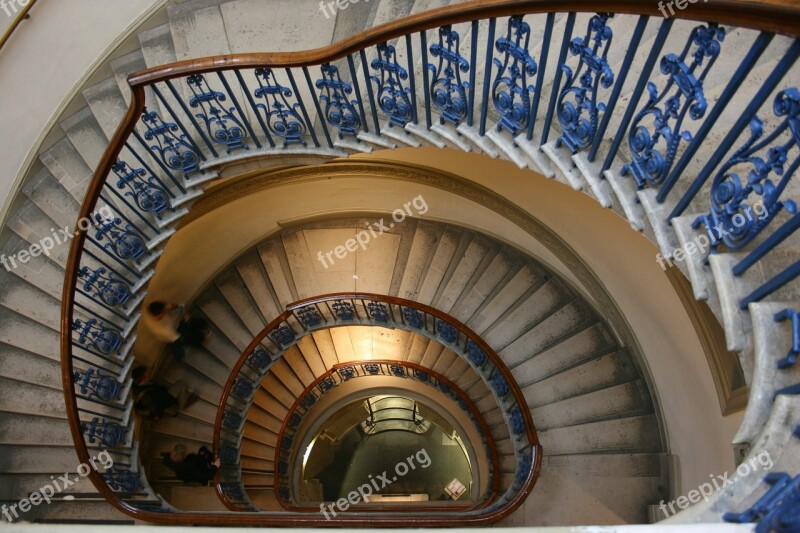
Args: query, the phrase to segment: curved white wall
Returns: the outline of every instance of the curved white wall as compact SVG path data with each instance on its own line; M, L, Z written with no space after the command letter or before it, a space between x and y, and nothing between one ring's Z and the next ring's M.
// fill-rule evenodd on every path
M96 65L129 29L139 25L142 19L167 0L62 0L58 1L43 1L33 7L30 19L23 22L0 53L0 125L0 187L1 209L0 221L5 220L10 203L28 167L35 156L42 141L57 119L68 96L84 83L85 78L95 69ZM0 10L0 20L8 16Z

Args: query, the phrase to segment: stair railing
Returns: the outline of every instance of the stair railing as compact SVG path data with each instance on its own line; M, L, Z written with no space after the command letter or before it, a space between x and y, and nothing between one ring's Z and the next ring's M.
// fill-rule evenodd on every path
M793 40L733 124L726 125L721 140L712 140L724 111L737 99L741 87L777 34L797 36L798 8L781 1L752 2L728 0L692 4L669 18L651 0L623 1L482 0L451 6L390 23L325 48L307 52L228 55L180 62L130 75L131 105L94 173L82 206L66 268L61 326L62 377L69 421L79 460L87 462L91 446L105 445L130 453L133 429L129 375L139 307L157 261L188 206L216 176L215 167L239 159L285 153L309 153L337 157L381 147L429 144L479 150L548 174L544 151L566 150L578 165L585 159L599 171L597 190L618 172L640 190L649 210L665 208L664 225L690 210L701 212L694 229L705 231L717 254L735 249L747 252L730 270L735 279L775 256L774 251L793 238L800 222L794 202L799 100L797 88L783 83L800 54L800 42ZM166 523L197 523L197 515L177 513L148 490L136 460L128 470L144 489L132 497L97 471L88 475L103 496L120 510L140 519ZM755 29L751 46L734 70L725 73L722 91L712 106L703 84L726 52L724 25ZM314 517L273 514L203 514L203 523L239 525L321 525ZM800 274L797 260L739 299L741 309L780 290ZM80 385L90 372L109 388L120 387L121 395L109 399L90 394ZM645 59L624 110L619 99L639 51ZM512 506L456 521L449 525L487 524L509 514ZM692 28L683 49L664 50L669 37L679 26ZM634 30L628 42L613 39L614 17L629 19ZM683 177L685 168L710 144L704 168L690 179ZM414 524L438 526L438 518L425 516ZM545 76L547 62L557 65L552 80ZM648 48L642 44L649 28L655 31ZM616 135L605 137L617 116ZM353 518L352 525L367 524L362 518ZM750 138L740 140L749 124Z
M318 330L355 325L400 329L427 337L447 347L466 361L491 391L507 425L517 464L513 482L502 495L498 493L499 473L496 450L488 427L471 401L451 382L430 369L411 364L383 365L368 361L330 370L309 388L310 392L297 400L287 416L278 439L274 461L276 498L285 508L297 511L314 512L319 510L298 507L291 489L292 475L289 458L293 450L284 437L286 430L296 430L301 420L299 416L286 426L293 413L310 409L306 403L317 389L333 388L338 383L361 376L390 374L442 386L477 423L486 442L484 458L492 465L492 489L486 496L484 503L512 502L520 494L529 494L535 482L542 453L530 413L521 390L500 357L475 333L456 319L434 308L401 298L365 293L337 293L304 300L292 304L253 339L233 368L221 396L214 430L214 449L224 461L218 477L218 492L228 507L234 510L252 510L256 508L248 499L240 477L239 455L247 413L262 379L281 356L304 337Z

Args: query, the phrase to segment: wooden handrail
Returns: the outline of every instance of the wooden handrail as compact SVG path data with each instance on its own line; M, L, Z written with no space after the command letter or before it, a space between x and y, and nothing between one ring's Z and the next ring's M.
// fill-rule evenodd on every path
M446 384L465 404L479 426L481 433L485 436L489 449L493 475L493 481L489 496L487 500L470 507L464 507L464 510L479 508L488 504L496 497L499 489L500 477L499 463L496 446L488 425L474 403L458 385L434 370L412 362L380 359L382 360L356 361L337 364L317 378L299 395L285 416L278 435L275 453L274 466L280 462L281 443L288 427L288 423L307 395L326 379L343 368L364 363L394 365L399 365L426 373L434 377L438 381ZM297 506L288 506L283 503L279 493L279 472L275 468L275 481L274 486L277 500L286 509L292 511L308 511L309 507ZM411 506L403 506L403 511L419 510ZM215 453L218 453L217 442L215 442ZM432 507L428 506L424 510L431 511ZM453 510L450 506L441 510ZM314 507L313 511L318 513L318 508ZM217 493L222 493L220 488ZM215 437L217 432L215 426Z
M451 24L519 14L540 14L554 12L610 12L618 14L645 15L663 17L655 0L473 0L413 15L403 19L386 23L328 46L302 52L254 53L223 55L187 60L148 69L132 74L127 81L133 86L147 85L189 75L226 70L264 67L283 68L309 66L334 61L370 46L420 31ZM708 21L795 36L800 35L800 5L789 0L766 0L759 2L736 0L715 0L711 3L697 2L682 10L675 10L675 18L702 21Z
M39 0L29 0L29 2L17 15L12 23L0 39L0 51L10 39L12 35L24 20L29 19L29 12L38 1Z
M154 83L193 74L239 68L307 66L335 60L360 49L414 32L467 21L520 14L563 12L607 12L661 17L657 2L650 0L472 0L388 23L324 48L303 52L226 55L179 62L137 72L128 78L132 93L130 106L95 170L77 219L87 218L94 209L111 168L145 107L144 86ZM800 35L800 7L792 0L766 0L759 2L743 0L716 0L711 3L699 2L675 11L675 18L714 22L795 36ZM88 231L76 228L65 270L61 319L61 351L62 377L67 415L79 462L88 462L89 455L82 433L72 379L72 362L71 329L80 259ZM355 513L336 523L345 526L373 525L390 526L446 526L488 525L507 516L520 505L532 488L541 466L541 448L535 440L533 450L533 467L524 487L505 507L483 515L458 519L433 517L421 519L368 517ZM141 510L123 501L105 483L99 473L92 471L88 476L104 498L121 511L138 519L171 524L194 524L197 520L193 514L179 515ZM205 515L202 522L211 525L263 525L267 520L275 526L329 525L313 517L293 516L267 516L251 513L234 515ZM516 388L505 365L499 366L511 387ZM478 337L475 341L488 354L487 345ZM530 418L529 410L521 409L523 416ZM28 11L37 0L31 0Z

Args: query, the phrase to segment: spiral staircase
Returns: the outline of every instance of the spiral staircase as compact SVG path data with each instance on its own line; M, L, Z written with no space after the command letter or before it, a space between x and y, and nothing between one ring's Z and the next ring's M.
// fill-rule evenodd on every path
M32 165L6 220L2 250L7 258L106 206L114 212L111 220L93 217L91 231L75 229L71 252L67 245L0 273L0 391L2 502L10 506L107 447L115 459L114 471L90 474L53 498L53 503L34 507L22 520L131 524L132 518L173 524L325 525L313 511L284 508L280 500L276 462L283 428L295 404L333 366L365 360L360 349L369 344L376 358L419 365L444 377L464 392L487 425L497 451L499 487L490 501L464 512L464 525L646 524L659 501L678 497L659 394L648 371L648 356L609 292L569 245L536 223L519 194L537 183L482 182L442 174L435 162L457 152L467 161L485 162L497 171L554 179L615 212L671 259L691 283L694 298L703 300L723 327L727 348L736 353L751 394L734 442L742 449L741 461L767 450L775 463L767 482L758 476L744 476L706 502L671 518L670 523L762 522L764 531L792 523L797 503L799 342L796 217L800 52L794 21L797 9L780 3L724 3L730 10L699 4L663 20L655 6L631 3L629 13L604 14L601 2L555 10L541 2L373 2L340 10L324 22L313 9L266 12L250 0L174 2L150 20L97 72ZM426 332L383 326L375 322L314 329L279 354L260 376L236 434L235 460L215 487L185 487L160 465L159 455L176 443L217 444L225 411L244 363L271 331L272 323L300 302L333 293L401 298L452 317L497 356L490 371ZM205 345L178 362L159 356L161 348L138 324L142 304L160 294L191 301L194 314L206 316L213 330ZM380 245L352 254L362 264L327 273L319 266L316 243L337 241L424 190L433 211L414 215L381 235ZM165 383L189 382L201 399L174 419L142 422L131 411L130 370L138 361L155 365ZM236 220L235 201L274 192L287 203L292 197L279 187L298 187L293 214ZM228 206L218 232L237 230L220 255L196 260L198 226ZM649 129L659 88L675 88L677 106L657 129ZM468 200L509 220L524 235L515 242L481 212L454 214ZM770 215L763 224L746 225L746 234L736 233L731 216L751 212L757 199ZM124 301L108 301L95 276L99 269L126 287ZM646 157L644 148L657 132L674 143L664 153L666 161ZM753 164L752 187L725 178L734 165ZM714 252L674 257L705 237L716 240ZM382 524L382 514L354 513L342 525ZM374 184L375 205L341 197ZM85 376L89 368L115 383L112 395ZM435 511L415 510L419 525L440 525ZM508 69L506 96L494 97L499 69ZM521 407L523 432L533 439L518 437L511 412ZM431 198L450 198L454 209L436 211ZM511 392L500 393L493 376L501 371ZM770 166L753 157L774 147ZM281 20L283 31L262 31ZM315 32L303 27L313 12ZM269 58L248 52L279 51Z

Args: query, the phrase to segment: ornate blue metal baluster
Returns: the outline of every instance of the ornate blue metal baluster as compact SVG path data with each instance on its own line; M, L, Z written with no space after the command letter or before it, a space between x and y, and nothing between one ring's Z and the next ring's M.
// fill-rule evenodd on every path
M312 81L307 67L303 67L302 70L313 101L317 112L317 118L323 129L324 134L329 147L333 149L333 142L328 127L327 123L321 109L318 97L314 89L314 85ZM306 112L306 117L308 121L308 116Z
M410 89L406 88L403 83L408 77L408 72L397 61L396 48L385 42L376 46L378 56L371 63L372 69L380 73L369 78L377 85L377 95L379 108L389 117L389 124L404 127L409 122L413 120L413 111L410 99Z
M357 73L354 61L352 55L347 56L348 65L353 87L355 91L356 101L358 106L361 119L360 123L365 132L369 132L362 97L359 82L358 84ZM368 86L369 82L367 82Z
M545 31L543 37L542 46L540 53L537 78L535 86L542 88L544 81L544 76L546 69L555 17L555 13L548 13L546 20ZM528 124L528 129L526 137L528 141L532 140L534 129L538 114L542 90L535 91L531 108L531 115Z
M74 320L71 327L73 331L77 332L78 336L76 341L77 345L90 352L102 355L110 355L113 353L119 354L119 350L125 342L121 330L115 327L111 327L104 322L96 318L89 318L85 320L78 319ZM78 304L77 307L83 307Z
M340 320L355 320L355 310L352 304L348 302L337 300L332 305L333 312L336 318Z
M474 120L474 111L476 100L475 96L476 82L476 72L478 44L479 21L475 20L471 22L470 58L469 62L472 67L469 73L469 78L468 85L469 89L468 100L467 126L472 128Z
M406 307L401 307L401 317L404 323L413 328L418 329L422 328L425 324L425 319L423 314L416 310L412 308Z
M115 422L111 422L105 418L96 417L89 421L81 423L81 429L89 444L93 444L97 442L107 447L117 447L125 444L128 429Z
M241 426L243 421L243 417L237 412L231 409L226 409L223 416L222 425L227 429L234 431L238 431Z
M484 65L484 77L482 89L481 112L479 133L482 137L486 132L486 125L489 108L489 95L491 88L491 80L496 23L496 18L491 18L489 22L486 53Z
M257 104L258 108L264 111L268 127L271 133L284 140L284 148L291 143L299 143L306 147L307 143L304 139L306 127L298 111L301 106L297 103L291 103L289 99L294 95L288 87L281 86L275 77L272 69L265 68L254 71L260 87L253 94L258 98L263 98L266 103Z
M555 112L557 101L560 93L561 79L563 72L561 68L556 68L555 77L552 87L550 100L540 141L540 145L546 144L548 140L553 116ZM575 12L571 12L567 15L567 19L558 61L558 65L563 65L566 61L568 51L576 17Z
M203 121L206 130L211 139L220 144L224 145L228 154L237 149L249 150L249 146L245 143L246 137L243 123L234 115L235 107L226 107L227 96L223 93L212 89L203 75L197 75L187 76L186 81L193 94L189 101L190 107L199 111L194 116Z
M341 377L342 381L347 381L355 377L356 373L354 367L350 365L339 368L337 371Z
M231 394L237 398L246 400L250 398L254 391L254 386L252 382L243 377L238 377L235 381L231 389Z
M103 479L110 489L116 492L132 493L141 492L144 487L138 473L127 470L121 470L113 466L109 469L102 473Z
M445 26L439 29L439 42L431 45L430 50L431 56L439 59L438 65L427 64L433 79L430 89L431 100L440 111L440 124L447 122L457 127L467 116L468 102L467 91L469 87L468 82L462 80L462 75L470 72L470 64L460 53L460 35L449 26Z
M563 132L555 143L557 147L563 143L574 154L589 147L594 139L599 123L599 113L606 111L605 103L597 101L600 87L608 89L613 84L614 74L607 62L607 56L613 37L613 31L607 24L613 13L600 13L590 19L585 37L572 39L570 46L570 53L581 58L574 73L565 63L560 63L560 68L566 75L565 85L559 94L557 116Z
M440 337L446 342L450 343L454 343L457 341L459 334L458 330L451 324L440 319L435 321L436 334Z
M776 116L786 118L770 135L762 139L764 133L762 121L756 117L751 123L751 137L718 171L711 188L711 205L709 213L698 218L693 224L694 228L704 225L711 241L712 249L716 251L721 244L730 250L739 250L755 239L782 209L792 214L797 213L797 205L792 199L780 200L781 196L792 176L800 165L800 153L790 163L789 152L795 147L800 152L800 92L796 89L789 89L778 93L773 106ZM745 182L734 170L739 164L750 168ZM790 134L783 144L776 142L787 129ZM770 179L771 173L782 178L777 185ZM758 153L768 148L766 158L758 157ZM762 206L759 214L753 208L758 205Z
M176 114L172 107L155 84L150 87L158 99L175 122L182 133L193 147L202 161L206 161L206 158L199 146L195 141ZM188 116L194 127L215 158L219 156L203 131L199 126L179 94L169 79L165 83L183 110L186 116Z
M370 103L372 113L372 117L376 135L380 135L380 129L378 115L378 110L368 69L368 62L365 50L363 49L359 51L362 69Z
M150 235L139 226L132 221L117 204L113 202L101 191L99 198L107 205L109 209L113 210L119 218L146 239L149 239L159 234L160 230L139 210L114 188L112 181L105 181L102 191L109 191L141 221L152 230L153 235Z
M185 133L176 134L179 130L176 123L164 123L156 112L149 112L145 107L141 120L148 127L143 138L148 141L155 141L156 144L147 145L149 149L158 153L160 160L170 169L180 171L186 176L199 169L199 163L202 158L195 145L189 141Z
M536 75L537 65L528 52L531 29L521 16L513 16L509 18L506 35L496 40L495 48L502 56L493 58L493 62L498 71L492 86L492 99L495 107L501 117L497 125L497 131L505 129L515 136L528 128L528 121L531 116L531 98L535 90L534 84L528 84L528 78Z
M386 307L383 303L377 302L370 302L365 305L368 311L368 316L373 320L377 322L386 323L389 319L388 312Z
M608 124L616 109L617 102L630 70L630 67L635 57L639 51L639 45L650 17L644 15L639 17L638 21L630 42L616 82L609 99L607 107L608 111L604 112L602 120L594 137L588 159L591 163L594 161L601 142L603 140Z
M290 326L284 324L277 327L274 331L269 334L270 339L274 341L279 348L283 348L289 346L296 339L296 335L294 331Z
M136 159L149 176L153 176L161 188L165 190L170 198L174 199L177 197L158 176L131 145L130 143L126 142L125 146ZM156 161L175 186L176 186L182 195L187 191L169 170L156 158ZM142 140L138 134L134 129L133 133L142 146L149 151L148 147Z
M412 38L411 34L407 34L405 38L407 53L407 63L409 66L409 84L413 121L416 125L418 123L416 79L415 78L414 59L412 45ZM428 122L426 127L430 128L430 122ZM423 58L423 66L426 62Z
M247 100L255 114L260 126L265 135L265 137L271 148L275 148L275 144L267 126L254 100L251 92L242 75L240 70L236 69L234 71L238 81L246 96ZM255 141L256 135L251 133Z
M239 455L237 446L234 444L225 442L220 446L219 457L222 464L229 465L236 465L238 461Z
M603 172L608 170L611 166L628 129L629 124L633 118L637 106L644 91L657 60L662 50L674 22L674 19L665 19L662 22L645 64L639 74L639 78L629 101L624 115L602 167Z
M132 135L143 149L149 154L161 170L176 184L182 193L186 192L185 188L175 176L173 169L169 168L166 163L160 152L152 146L134 129L131 133ZM137 155L135 151L131 150L134 154L139 162L144 166L144 162L142 158ZM152 171L151 174L155 175Z
M483 367L487 360L487 355L480 346L471 339L468 339L466 346L466 354L471 362L479 369L483 368Z
M188 117L194 128L210 151L214 158L219 156L213 145L204 132L196 120L193 114L184 101L182 96L177 90L171 80L167 80L164 82L185 114ZM160 100L188 137L189 134L180 122L176 114L167 101L162 96ZM155 85L152 87L158 96L160 93ZM199 146L197 151L200 152Z
M123 194L132 198L139 210L148 213L152 213L161 220L161 213L168 208L171 208L169 194L153 174L146 178L147 174L144 168L133 169L124 161L119 160L112 166L112 170L117 176L117 189L130 189Z
M261 372L266 370L270 364L271 360L269 353L261 346L257 346L247 360L247 364L256 371Z
M134 230L130 224L120 227L122 220L118 218L105 219L101 214L95 214L95 226L96 230L95 235L96 242L108 253L123 261L133 260L134 262L139 263L146 252L146 246L143 236L138 232ZM110 241L103 244L99 244L105 240Z
M260 149L262 146L255 133L243 109L239 103L227 80L227 79L222 71L218 71L217 74L219 79L230 98L237 112L254 143ZM243 87L245 94L249 95L246 90L246 87ZM257 117L260 114L256 113Z
M324 323L325 321L315 303L299 308L293 311L295 316L307 330L309 330Z
M87 399L96 399L107 402L119 401L122 389L121 385L115 377L105 373L100 369L92 367L85 370L77 370L73 371L73 377L74 383L80 393L84 395Z
M294 93L307 126L307 130L311 137L315 147L320 147L320 144L317 138L315 130L308 114L307 110L297 86L291 69L288 68L284 69ZM313 87L310 82L310 77L308 77L309 83L308 88L312 95L312 97L316 102L316 96L314 93ZM327 128L326 130L326 136L327 134Z
M362 126L362 120L355 108L357 101L348 99L353 90L351 85L342 81L337 67L325 62L321 67L322 78L316 81L316 87L325 93L319 96L325 106L324 116L330 125L338 129L338 139L343 139L345 135L356 137Z
M752 69L773 38L773 34L762 32L752 45L747 55L742 61L703 123L694 136L691 143L683 153L678 161L674 166L658 192L657 201L663 203L666 197L700 148L716 122Z
M631 174L640 189L648 185L657 187L667 178L679 148L681 141L691 141L692 133L682 127L687 114L693 120L698 121L704 116L708 106L703 89L703 81L719 55L725 31L717 25L712 23L694 28L681 55L667 54L661 59L661 72L670 77L661 93L652 81L646 85L650 98L634 119L629 134L629 147L633 161L623 167L622 175ZM645 118L652 122L652 130L644 124ZM685 63L693 47L691 64ZM700 76L694 75L699 68Z
M118 312L117 308L125 309L132 293L128 281L103 267L92 269L84 265L78 273L78 278L84 281L83 287L79 286L78 291L108 310L123 319L128 319L125 315Z
M737 140L741 133L756 115L758 110L777 87L782 78L800 56L800 40L795 40L768 77L732 127L689 187L684 195L678 202L668 218L671 219L682 214L711 175L712 171L719 165Z

